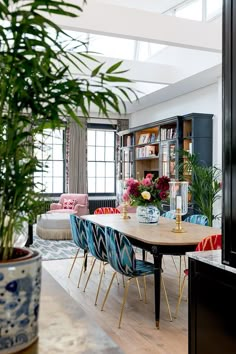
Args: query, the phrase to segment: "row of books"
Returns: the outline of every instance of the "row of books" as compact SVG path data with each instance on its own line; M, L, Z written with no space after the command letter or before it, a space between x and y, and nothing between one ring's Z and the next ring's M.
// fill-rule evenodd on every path
M176 138L176 128L161 128L161 140L165 140L174 139Z
M151 146L147 145L149 146L139 147L141 148L136 148L136 159L140 158L151 157L157 157L156 153L155 152L155 146Z

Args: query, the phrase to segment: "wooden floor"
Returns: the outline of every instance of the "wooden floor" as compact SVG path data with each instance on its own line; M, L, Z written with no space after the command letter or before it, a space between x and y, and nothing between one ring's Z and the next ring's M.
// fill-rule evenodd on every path
M99 263L96 265L85 293L83 288L88 272L83 274L81 284L79 290L77 287L78 276L81 268L81 259L78 259L75 265L70 278L68 278L69 269L72 263L71 259L66 260L44 261L43 266L71 296L75 299L91 318L91 321L94 321L106 331L109 335L120 347L127 354L135 353L138 354L146 353L153 354L187 354L187 315L188 311L186 298L187 290L187 285L184 294L185 295L180 307L178 318L170 322L162 289L160 330L155 329L153 295L154 295L153 284L153 277L149 276L147 280L148 294L148 305L139 300L137 288L135 282L131 283L125 310L121 329L117 328L120 309L123 293L123 286L121 277L119 276L119 286L114 282L104 310L100 310L105 291L112 275L112 270L108 265L99 298L98 306L94 307L94 303L99 277ZM177 300L178 286L178 280L177 273L172 260L170 256L164 256L163 275L169 298L172 314L174 314ZM179 257L175 257L176 263L179 267ZM141 286L144 284L140 281Z

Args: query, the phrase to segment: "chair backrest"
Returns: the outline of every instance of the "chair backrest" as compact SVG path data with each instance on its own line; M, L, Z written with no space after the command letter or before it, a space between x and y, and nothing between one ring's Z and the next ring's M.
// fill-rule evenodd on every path
M172 211L169 211L165 212L160 216L172 219L175 219L176 217L175 213L172 212Z
M88 247L90 251L90 252L95 258L100 260L106 262L108 261L105 237L105 228L95 224L87 220L86 223L87 235Z
M87 235L86 230L86 226L85 221L76 215L72 214L70 216L70 220L72 235L73 240L78 247L82 249L87 250L88 248Z
M63 206L66 200L68 201L69 200L74 201L74 207L76 204L85 205L83 206L88 206L88 195L86 194L77 194L73 193L75 194L61 194L59 201L59 203ZM74 208L75 207L71 208L74 209Z
M203 225L207 226L208 224L208 219L205 215L195 214L196 215L192 215L184 219L186 220L183 221L187 222L190 222L191 223Z
M117 208L113 207L99 207L101 208L97 208L94 212L94 214L119 214L120 212Z
M199 243L196 248L196 251L205 251L221 249L222 247L222 235L220 234L218 235L213 235L206 237L201 241Z
M127 276L132 276L135 270L136 266L136 262L135 253L131 244L127 237L116 230L115 230L107 226L105 236L106 240L106 244L108 261L113 268L118 272Z

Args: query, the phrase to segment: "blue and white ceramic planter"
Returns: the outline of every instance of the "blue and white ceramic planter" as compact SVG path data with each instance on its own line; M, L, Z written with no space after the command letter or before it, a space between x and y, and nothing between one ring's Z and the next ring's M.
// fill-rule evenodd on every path
M0 354L6 354L15 353L31 345L38 338L38 321L39 305L41 285L41 257L38 252L33 252L29 258L23 259L18 258L17 260L11 261L4 263L0 263Z
M141 223L156 224L159 222L160 212L158 208L156 206L152 205L147 205L149 206L138 206L136 212L137 220Z

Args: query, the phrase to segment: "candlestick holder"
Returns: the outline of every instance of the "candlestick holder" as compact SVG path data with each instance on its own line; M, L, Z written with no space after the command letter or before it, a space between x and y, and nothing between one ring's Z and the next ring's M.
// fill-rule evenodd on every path
M182 226L182 220L181 209L179 208L178 209L177 208L175 213L176 217L176 224L175 228L172 229L172 232L179 233L184 233L185 231Z
M122 219L128 219L131 217L129 216L128 215L128 203L126 202L124 202L122 206Z
M171 232L180 233L186 232L182 226L182 215L183 215L187 214L188 208L188 182L184 181L171 181L169 182L170 190L170 211L174 213L176 216L176 222L175 229L174 227Z

